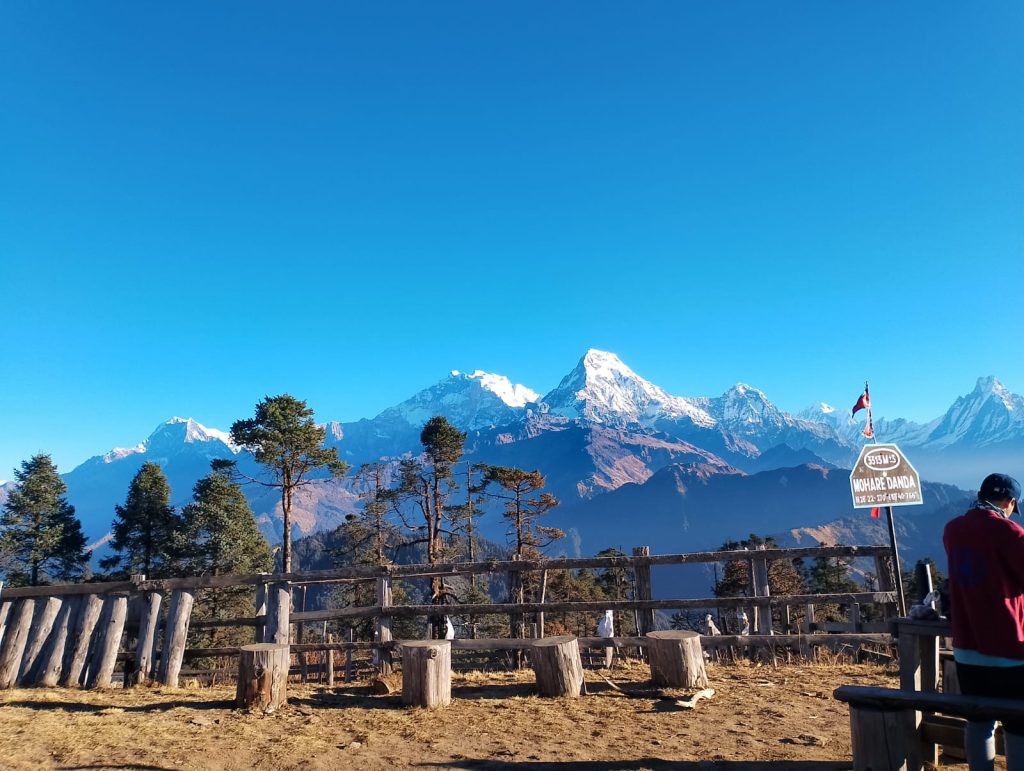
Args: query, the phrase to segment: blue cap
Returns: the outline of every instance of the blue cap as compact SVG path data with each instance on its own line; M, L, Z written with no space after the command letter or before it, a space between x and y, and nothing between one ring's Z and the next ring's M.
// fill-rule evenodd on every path
M1008 475L1000 473L993 473L986 477L982 483L979 493L979 498L993 502L1014 499L1014 513L1019 513L1019 507L1022 490L1020 483Z

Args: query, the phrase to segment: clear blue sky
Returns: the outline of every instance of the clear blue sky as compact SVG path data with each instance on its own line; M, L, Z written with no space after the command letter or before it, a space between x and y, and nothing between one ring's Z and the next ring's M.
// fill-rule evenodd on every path
M639 373L678 395L716 395L738 380L750 383L790 411L822 399L849 407L870 377L878 414L929 420L987 373L1024 392L1021 308L1024 232L1024 5L1018 2L964 3L431 2L7 2L0 6L0 478L36 450L50 451L63 470L113 446L134 444L175 413L225 429L265 395L287 391L308 400L322 420L369 417L456 369L497 371L542 392L553 387L589 346L615 351Z

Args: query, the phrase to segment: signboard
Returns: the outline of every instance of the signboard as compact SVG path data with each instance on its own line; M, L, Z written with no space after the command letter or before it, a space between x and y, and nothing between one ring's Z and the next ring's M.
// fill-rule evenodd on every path
M919 474L895 444L874 444L864 446L850 475L851 489L855 508L872 508L886 506L916 505L923 503Z

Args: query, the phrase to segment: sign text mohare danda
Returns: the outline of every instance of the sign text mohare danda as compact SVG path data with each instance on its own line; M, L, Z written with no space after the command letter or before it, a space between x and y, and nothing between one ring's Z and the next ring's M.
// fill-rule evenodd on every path
M888 505L913 505L923 503L919 474L895 444L881 445L868 445L863 448L850 476L852 494L855 508L870 508Z

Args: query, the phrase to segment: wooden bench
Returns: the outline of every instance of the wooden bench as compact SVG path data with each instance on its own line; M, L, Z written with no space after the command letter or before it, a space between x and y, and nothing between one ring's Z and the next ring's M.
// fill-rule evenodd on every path
M937 692L927 692L863 686L841 686L834 691L835 698L848 704L850 709L852 750L855 771L878 771L882 769L903 769L917 771L924 768L924 760L931 757L935 743L963 747L963 721L954 718L980 720L1024 720L1024 700L998 699ZM942 713L938 715L926 714L920 718L918 713Z

